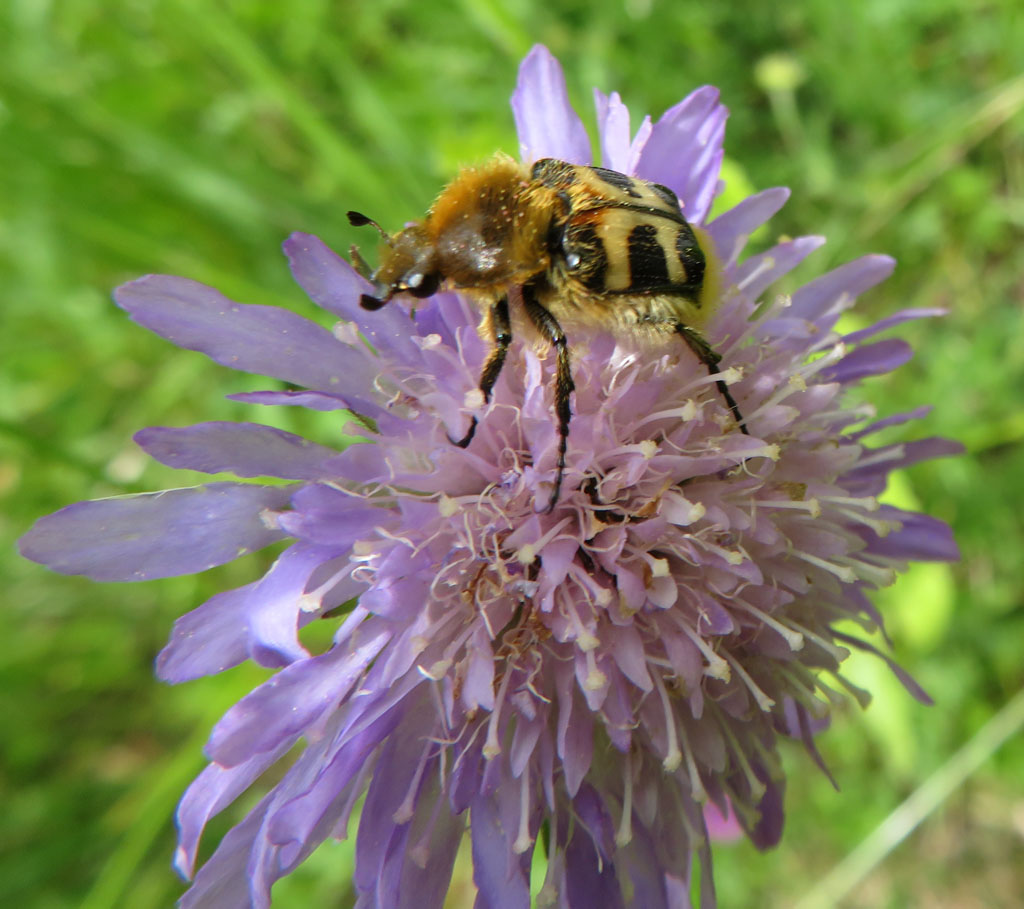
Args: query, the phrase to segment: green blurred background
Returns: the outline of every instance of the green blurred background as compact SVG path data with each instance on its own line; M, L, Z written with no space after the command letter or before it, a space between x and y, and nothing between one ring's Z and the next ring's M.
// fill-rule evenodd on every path
M763 246L779 234L825 233L830 242L793 277L800 282L863 252L889 252L900 260L895 277L865 298L856 318L871 319L907 306L947 306L950 316L906 327L917 357L896 375L869 382L864 393L884 415L930 401L937 409L911 436L939 434L963 440L968 456L919 466L898 478L892 496L951 522L965 554L961 565L918 567L881 597L900 660L936 698L932 709L912 702L878 661L858 660L849 674L877 694L866 713L851 705L819 743L843 789L838 795L796 747L789 751L788 830L780 849L762 856L743 843L717 848L719 890L724 907L827 904L843 891L842 906L1020 906L1024 900L1024 743L1018 735L1001 748L987 723L1021 689L1024 676L1024 332L1022 232L1024 225L1024 20L1018 0L812 0L787 4L505 0L338 2L323 0L8 0L0 5L0 524L5 600L0 617L0 906L166 908L183 890L171 870L174 803L202 763L201 746L215 718L262 675L248 667L172 690L153 680L151 665L175 618L220 589L250 581L268 561L266 552L197 577L119 587L58 576L17 558L12 541L38 516L80 499L196 482L146 461L130 442L139 427L214 419L259 419L326 438L322 416L229 403L222 394L266 385L168 345L134 325L108 300L112 286L145 272L171 272L211 283L238 300L284 305L326 322L291 282L278 246L292 229L315 232L340 251L365 237L346 225L345 209L364 209L391 227L420 214L455 167L517 146L508 101L521 57L539 40L564 63L571 97L592 126L591 87L620 91L635 115L658 114L700 83L717 83L729 108L727 197L785 183L794 198L758 241ZM951 798L924 790L921 827L825 897L813 889L934 771L953 782ZM349 848L329 843L275 892L275 906L348 906ZM981 765L959 786L966 742ZM464 873L451 905L467 905ZM228 825L217 821L203 854Z

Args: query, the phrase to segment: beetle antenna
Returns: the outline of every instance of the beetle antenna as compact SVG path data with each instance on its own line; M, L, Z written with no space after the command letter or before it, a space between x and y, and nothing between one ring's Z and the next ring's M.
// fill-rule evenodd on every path
M348 220L352 226L359 227L369 225L374 227L380 234L383 239L390 245L391 241L390 235L374 220L359 212L349 210L347 213Z

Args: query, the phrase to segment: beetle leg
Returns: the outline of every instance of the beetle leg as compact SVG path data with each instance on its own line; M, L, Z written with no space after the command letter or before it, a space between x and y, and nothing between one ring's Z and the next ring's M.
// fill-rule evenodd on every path
M493 387L503 367L507 352L512 339L511 325L507 297L503 296L492 305L490 312L490 329L494 345L482 370L478 387L483 395L485 403L489 401ZM459 447L466 448L474 436L479 421L473 415L468 432L460 440L450 440Z
M677 321L674 326L675 331L679 334L698 358L706 367L710 375L715 376L721 374L718 365L722 357L714 351L700 333L691 327ZM725 382L720 379L716 379L716 387L728 405L739 428L745 434L750 435L741 413Z
M575 387L572 379L568 346L564 332L555 317L536 299L536 286L528 284L523 286L523 299L526 313L542 336L556 348L557 357L555 393L555 408L558 419L559 442L556 479L547 510L552 511L559 497L565 466L569 427L571 419L570 396Z

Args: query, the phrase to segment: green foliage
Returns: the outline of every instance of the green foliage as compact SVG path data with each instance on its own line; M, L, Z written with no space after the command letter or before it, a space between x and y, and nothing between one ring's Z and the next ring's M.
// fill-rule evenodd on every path
M701 82L718 84L732 113L727 142L731 183L792 186L794 197L770 228L774 233L825 233L831 242L797 276L801 280L865 252L886 251L900 259L896 276L863 302L870 317L908 306L948 306L951 315L905 329L919 354L898 375L871 383L866 393L884 415L931 401L937 410L915 433L962 438L970 455L913 469L897 492L953 524L966 558L954 568L918 568L879 601L894 625L895 653L935 697L936 707L923 708L863 660L849 674L877 693L874 707L844 710L819 744L844 790L839 796L794 748L787 837L776 852L760 857L744 844L717 850L723 906L789 906L1022 686L1024 501L1024 313L1020 254L1024 216L1024 77L1019 75L1024 23L1015 0L683 4L652 0L543 3L538 0L464 0L460 3L236 0L11 0L0 8L0 528L7 601L0 615L0 707L5 718L0 781L0 904L14 906L163 908L182 891L170 869L174 802L201 764L200 745L217 715L260 676L250 668L172 690L155 683L150 666L174 619L218 590L251 580L266 554L192 578L130 586L99 585L51 574L16 557L11 543L37 516L79 499L193 482L145 460L130 443L142 426L246 417L321 436L332 428L291 408L257 414L221 395L262 385L170 346L131 324L107 299L113 285L148 271L189 275L247 302L280 304L323 320L291 282L277 246L292 229L315 232L340 251L367 238L347 225L342 212L357 207L391 228L420 213L455 166L517 147L508 102L518 62L535 41L545 41L565 65L572 98L588 112L591 86L620 92L635 114L659 113ZM876 871L849 905L1011 905L1024 886L1011 806L1020 804L1021 741L1011 742ZM345 905L352 850L331 843L277 893L280 906Z

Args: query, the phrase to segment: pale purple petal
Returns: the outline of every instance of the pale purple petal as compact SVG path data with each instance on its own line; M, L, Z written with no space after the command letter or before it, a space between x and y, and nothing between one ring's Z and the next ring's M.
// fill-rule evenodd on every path
M822 378L828 381L834 381L846 384L858 381L868 377L888 373L909 361L913 354L911 346L901 339L889 339L875 343L860 346L849 353L833 366L822 371Z
M303 614L303 597L310 578L321 564L347 552L348 546L322 546L300 541L285 550L248 595L247 612L247 626L251 659L262 665L277 668L310 656L298 639L298 632Z
M597 120L602 156L602 165L607 168L627 174L631 164L630 156L632 139L630 129L630 117L628 109L622 102L618 93L614 92L608 97L595 88L594 94L597 111Z
M208 765L187 789L179 804L176 815L176 821L179 833L174 866L186 878L192 877L196 855L202 833L208 821L229 805L271 766L285 754L293 742L289 741L282 744L277 750L261 753L238 765L228 768L213 764Z
M684 216L693 223L702 223L717 190L727 109L719 103L719 91L709 85L695 91L678 104L671 108L656 122L637 163L636 176L649 181L665 185L674 190L682 203Z
M713 802L708 802L704 807L703 812L708 834L713 840L721 842L731 842L741 837L743 832L734 812L730 809L725 816Z
M351 391L358 396L372 395L375 368L367 351L341 343L326 329L290 311L275 307L236 303L210 287L189 279L160 275L151 275L122 286L115 291L114 300L137 322L181 347L202 352L218 363L239 370L271 376L305 387L341 395Z
M901 310L893 315L879 321L867 328L844 335L842 339L847 344L857 343L865 339L899 324L909 321L924 318L940 317L946 315L948 311L942 308L934 307L930 308L910 308Z
M379 622L371 633L360 637L358 644L350 653L344 648L334 648L326 653L287 666L232 707L214 728L207 746L207 754L222 767L237 766L257 754L277 749L284 743L292 740L315 721L323 711L343 700L364 671L391 637L391 631Z
M814 323L820 333L829 330L844 310L850 306L858 296L887 278L895 267L895 260L885 255L868 255L843 265L810 282L794 292L787 316ZM762 327L767 333L771 327L771 321L766 321Z
M216 483L209 485L80 502L40 519L19 543L23 555L64 574L83 574L97 581L138 581L201 572L267 546L283 537L274 520L266 514L287 506L293 487L272 487L246 484Z
M792 270L810 254L825 244L825 238L818 236L807 236L780 243L763 253L748 258L737 268L736 283L750 299L758 299L765 290L780 278ZM793 316L792 309L786 315Z
M883 554L888 558L918 561L959 561L961 554L953 536L951 528L944 522L927 515L903 511L887 506L882 506L877 514L880 519L898 522L901 526L887 535L869 543L868 551Z
M289 479L317 480L328 478L323 463L338 453L334 450L314 443L292 433L256 423L210 422L184 427L150 427L135 434L134 441L152 457L168 466L211 473L230 472L242 477L274 476Z
M478 891L474 909L529 909L530 903L529 881L522 872L510 849L511 834L503 828L501 814L494 796L480 795L474 800L471 811L470 831L472 839L473 879Z
M403 358L419 358L409 330L409 314L399 305L386 306L372 313L359 306L360 295L374 293L374 288L356 272L354 268L314 235L295 232L285 242L283 247L295 279L313 301L325 309L359 325L360 329L376 350ZM374 244L378 239L374 232L370 237Z
M589 164L591 160L590 142L581 119L569 103L565 80L560 64L542 44L534 46L520 66L516 89L512 97L512 105L520 142L520 153L523 161L529 163L542 158L551 157L575 164Z
M880 420L875 421L858 431L850 434L850 439L860 439L889 427L904 424L913 420L921 419L928 415L934 408L930 405L923 405L910 411L895 414Z
M597 906L616 909L625 907L615 865L606 859L602 860L595 849L592 833L581 825L576 827L566 849L566 886L567 906Z
M706 227L714 242L718 254L725 266L736 263L751 234L766 223L786 203L791 191L784 187L775 187L763 191L744 200L731 209L721 214Z
M883 660L911 695L920 702L929 706L934 704L933 700L914 678L890 657L870 643L859 638L833 630L833 635L837 640L850 645L860 650L871 653Z
M200 606L175 621L170 640L156 659L156 675L164 681L174 684L218 673L241 663L248 657L247 627L246 622L249 595L256 584L251 584L217 594Z
M265 812L274 797L273 792L263 798L241 822L227 832L211 857L200 867L192 885L179 901L178 909L256 909L262 902L264 906L269 902L268 896L254 892L250 882L249 867L250 853L263 823Z
M344 400L338 397L320 392L302 391L255 391L226 395L228 399L249 403L265 405L301 406L313 410L326 412L347 409L351 406Z
M384 508L364 503L366 499L341 492L328 486L318 485L299 489L293 500L294 510L280 517L281 526L294 536L314 543L346 550L358 539L377 525L388 525L396 516ZM369 448L373 446L351 446Z

